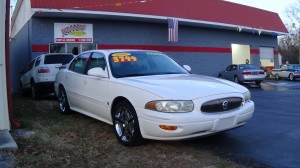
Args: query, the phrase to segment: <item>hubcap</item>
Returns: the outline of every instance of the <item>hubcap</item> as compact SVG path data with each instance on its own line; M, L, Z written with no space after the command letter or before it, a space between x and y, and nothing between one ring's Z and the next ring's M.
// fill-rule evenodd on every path
M120 138L123 141L127 142L131 140L133 136L134 132L134 119L130 111L127 107L119 107L121 108L117 109L117 112L114 117L115 123L115 129L117 134Z
M66 111L65 110L66 99L65 96L64 92L60 90L58 101L59 101L59 107L62 112Z
M290 80L293 80L293 74L290 74Z

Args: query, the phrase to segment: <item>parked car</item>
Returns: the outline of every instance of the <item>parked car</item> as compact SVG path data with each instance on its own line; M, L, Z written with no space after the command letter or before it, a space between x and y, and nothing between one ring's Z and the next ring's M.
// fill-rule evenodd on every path
M296 79L296 78L300 78L300 65L298 64L284 64L280 66L280 69L274 69L272 70L272 74L274 75L276 79L285 78L287 78L292 81Z
M254 110L254 105L249 90L242 86L229 81L211 77L191 74L188 70L192 70L186 65L182 66L163 53L155 51L135 50L94 50L82 53L72 60L66 69L60 70L56 76L55 91L58 96L59 111L63 114L75 111L113 125L114 131L119 142L126 146L131 146L140 145L144 139L165 140L178 140L208 135L242 126L252 117Z
M262 70L255 66L251 64L231 64L233 65L229 65L226 69L219 73L219 78L230 80L235 82L236 83L250 82L254 82L258 85L265 79L265 75L264 70Z
M33 59L29 65L27 70L23 72L20 81L20 88L21 94L25 94L29 91L31 91L31 95L33 99L38 99L42 93L54 93L54 84L56 75L62 65L64 65L70 62L74 57L72 54L62 53L52 53L50 54L43 54Z

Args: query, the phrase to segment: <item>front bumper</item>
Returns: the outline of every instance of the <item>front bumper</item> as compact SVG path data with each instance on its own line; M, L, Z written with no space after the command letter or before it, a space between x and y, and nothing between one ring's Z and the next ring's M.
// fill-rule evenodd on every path
M249 101L239 108L233 111L221 113L211 114L207 114L197 111L186 113L162 113L150 111L143 109L137 109L140 110L144 110L139 118L139 123L142 136L147 139L164 140L177 140L186 139L203 136L235 128L243 125L250 119L251 119L254 112L254 103L251 101ZM177 130L172 131L160 129L159 125L177 126Z

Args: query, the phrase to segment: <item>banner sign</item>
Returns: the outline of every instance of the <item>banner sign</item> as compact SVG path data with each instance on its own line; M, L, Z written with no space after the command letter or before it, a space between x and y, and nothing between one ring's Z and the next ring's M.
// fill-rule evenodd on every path
M57 43L93 43L93 26L92 24L80 23L54 23L54 42Z

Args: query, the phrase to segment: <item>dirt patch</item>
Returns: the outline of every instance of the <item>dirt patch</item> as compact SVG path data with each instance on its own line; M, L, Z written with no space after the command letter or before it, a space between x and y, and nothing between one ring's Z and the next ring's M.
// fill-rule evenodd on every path
M13 152L11 167L106 167L194 167L217 168L248 167L246 166L237 164L230 160L228 156L210 146L205 145L203 139L188 141L178 141L174 142L158 141L149 140L145 145L136 147L125 147L119 144L113 132L112 126L81 114L76 113L68 115L63 115L59 114L56 99L52 97L44 98L42 100L34 101L29 98L14 96L13 101L14 112L17 119L22 120L24 128L21 130L13 130L11 133L19 147L17 151Z

